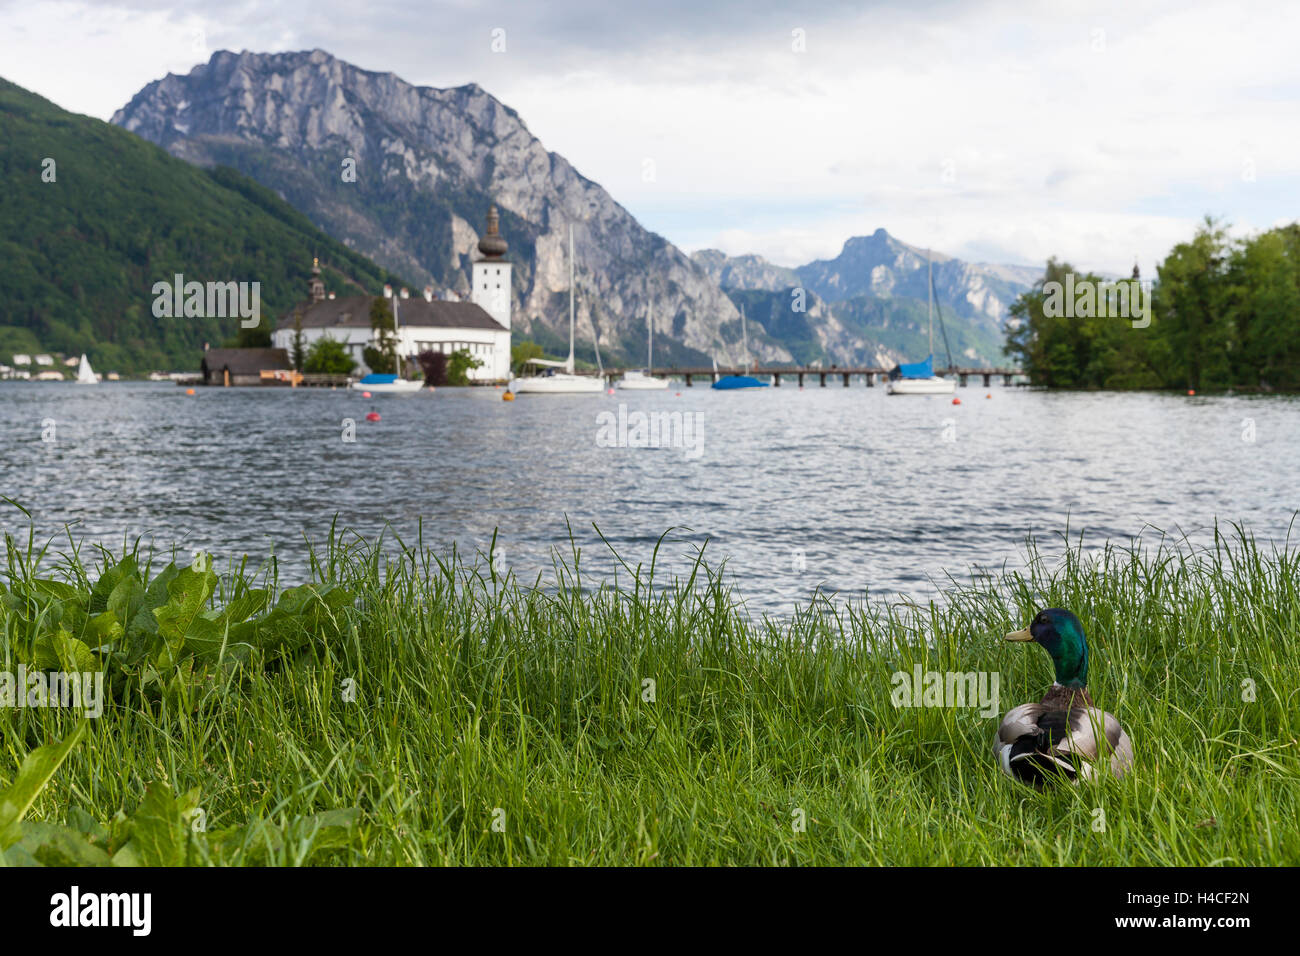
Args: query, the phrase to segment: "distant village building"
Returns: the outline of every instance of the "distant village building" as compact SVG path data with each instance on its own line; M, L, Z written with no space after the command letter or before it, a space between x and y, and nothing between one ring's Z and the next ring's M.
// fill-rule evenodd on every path
M35 356L35 363L39 366L51 366L55 363L53 357L48 354L39 354Z
M287 371L291 367L287 351L277 348L221 348L204 350L201 368L203 385L220 386L256 386L277 383L263 375L263 371Z
M32 359L30 355L25 353L15 353L12 357L14 366L32 365Z
M413 362L421 352L432 351L448 355L464 349L483 364L468 374L475 381L498 381L510 378L512 265L505 258L509 246L499 232L499 213L494 205L488 211L486 232L478 244L480 256L473 264L471 302L435 297L432 286L425 287L422 297L412 297L405 288L394 297L392 288L385 285L384 294L398 318L400 356ZM316 340L327 337L342 344L364 373L364 349L375 344L369 316L375 295L336 296L332 293L326 294L318 260L312 266L308 299L283 316L272 336L273 345L289 354L293 349L296 326L300 321L304 353Z

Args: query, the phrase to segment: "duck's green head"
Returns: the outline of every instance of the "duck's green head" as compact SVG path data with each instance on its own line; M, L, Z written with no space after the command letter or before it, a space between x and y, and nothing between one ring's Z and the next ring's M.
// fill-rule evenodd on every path
M1040 611L1027 628L1005 635L1008 641L1033 641L1045 648L1054 661L1056 682L1067 687L1086 687L1088 667L1088 648L1082 624L1077 616L1065 609L1048 608Z

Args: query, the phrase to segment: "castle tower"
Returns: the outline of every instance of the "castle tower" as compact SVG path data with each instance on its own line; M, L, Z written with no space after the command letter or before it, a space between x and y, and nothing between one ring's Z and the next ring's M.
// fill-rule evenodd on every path
M314 258L309 283L309 299L313 304L321 301L325 299L325 291L320 268L318 258Z
M511 297L512 265L504 259L509 246L499 231L499 214L496 206L492 205L488 211L486 232L478 244L479 258L472 264L472 289L471 300L485 310L507 330L511 330Z

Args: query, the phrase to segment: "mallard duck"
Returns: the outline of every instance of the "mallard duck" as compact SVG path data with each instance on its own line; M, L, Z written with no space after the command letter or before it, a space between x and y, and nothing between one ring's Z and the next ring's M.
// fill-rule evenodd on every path
M1132 745L1117 718L1095 706L1086 689L1089 655L1084 630L1079 618L1068 610L1049 608L1040 611L1027 628L1005 635L1008 642L1035 641L1047 651L1055 664L1055 682L1040 701L1016 706L1002 719L993 748L1003 773L1040 790L1049 777L1061 776L1072 782L1091 778L1109 753L1109 769L1117 777L1123 776L1133 762Z

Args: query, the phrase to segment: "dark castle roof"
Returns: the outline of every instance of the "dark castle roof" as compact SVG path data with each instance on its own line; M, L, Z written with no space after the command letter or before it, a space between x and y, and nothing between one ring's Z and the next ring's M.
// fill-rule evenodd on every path
M207 372L219 371L228 368L232 374L245 375L256 374L263 370L285 370L291 367L286 349L268 348L218 348L206 350L203 354L202 369Z
M411 326L482 329L496 331L506 331L505 327L475 303L438 300L428 301L421 297L396 300L400 325L404 328ZM370 328L370 310L375 297L362 295L325 300L300 306L302 328L362 327ZM295 313L291 311L281 318L278 329L294 329Z

